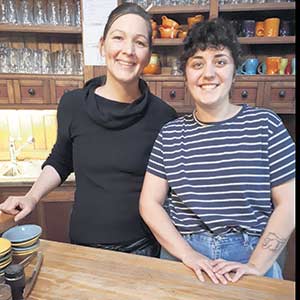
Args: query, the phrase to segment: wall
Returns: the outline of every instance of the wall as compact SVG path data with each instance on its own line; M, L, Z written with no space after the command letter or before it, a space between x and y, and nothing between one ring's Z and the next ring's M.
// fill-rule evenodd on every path
M25 143L29 136L34 136L35 142L26 146L18 156L18 160L29 159L45 159L51 150L56 138L57 125L56 118L56 110L0 110L0 160L9 160L9 138L12 136L15 140L16 149Z

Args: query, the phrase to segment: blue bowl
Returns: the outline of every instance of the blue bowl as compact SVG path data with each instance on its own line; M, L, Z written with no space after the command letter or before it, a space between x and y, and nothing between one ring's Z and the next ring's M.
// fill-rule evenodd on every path
M24 242L34 238L42 233L42 229L40 226L33 224L24 224L26 225L21 225L13 227L8 230L2 234L2 237L7 239L11 241L13 243Z

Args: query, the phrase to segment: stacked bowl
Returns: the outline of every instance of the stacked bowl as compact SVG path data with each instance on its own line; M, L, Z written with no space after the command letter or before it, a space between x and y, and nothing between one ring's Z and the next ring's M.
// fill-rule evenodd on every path
M8 239L4 238L0 238L0 276L4 274L4 270L12 261L12 247L11 243Z
M2 234L2 238L8 239L11 243L12 255L15 257L22 257L29 255L38 250L39 246L39 239L43 229L39 226L34 224L24 224L26 225L21 225L13 227L8 230Z

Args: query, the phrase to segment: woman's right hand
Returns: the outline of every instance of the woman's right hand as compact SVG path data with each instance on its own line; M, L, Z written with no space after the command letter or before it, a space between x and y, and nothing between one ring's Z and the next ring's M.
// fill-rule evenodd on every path
M214 283L218 284L220 282L223 284L227 284L228 281L231 281L231 277L228 272L222 275L217 273L213 273L213 260L212 260L205 256L194 250L188 252L182 259L182 262L188 267L194 271L200 281L203 282L205 281L202 271L204 271Z
M14 221L17 222L22 219L26 216L34 209L36 204L39 201L33 197L29 195L24 195L26 196L11 196L7 198L4 202L0 204L0 210L6 213L13 215L15 215Z

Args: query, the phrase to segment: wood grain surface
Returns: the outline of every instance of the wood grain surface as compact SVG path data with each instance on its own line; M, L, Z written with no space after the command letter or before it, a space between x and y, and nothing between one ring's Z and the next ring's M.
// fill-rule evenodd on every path
M15 221L14 220L14 215L10 215L2 212L1 210L0 213L0 234L1 234L10 228L16 225Z
M291 281L278 280L253 276L246 276L237 283L228 285L214 284L208 280L204 283L198 281L192 271L188 269L181 263L123 253L43 240L41 240L41 250L44 254L44 260L36 283L28 299L29 300L106 300L192 300L295 300L295 283ZM26 276L30 276L30 271L34 264L34 262L26 268Z

